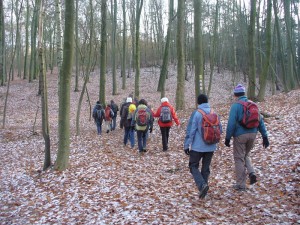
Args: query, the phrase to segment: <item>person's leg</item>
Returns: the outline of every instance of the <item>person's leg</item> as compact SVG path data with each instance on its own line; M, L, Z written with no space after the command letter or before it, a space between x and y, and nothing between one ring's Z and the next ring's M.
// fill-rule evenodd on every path
M246 188L246 164L245 166L246 151L247 135L244 134L233 138L233 152L235 165L236 183L236 187L239 188L243 189Z
M142 131L137 131L137 136L138 144L138 148L139 152L142 152L143 150L142 135L143 135Z
M246 148L245 163L250 180L250 184L253 184L257 182L257 179L254 168L251 161L250 152L252 149L253 148L256 137L256 133L249 133L248 136L248 140L246 144Z
M200 171L199 170L199 163L202 157L203 157L203 153L198 152L191 150L190 152L189 165L190 171L196 184L198 189L200 193L199 197L202 198L204 198L207 193L208 189L208 187Z
M201 173L204 180L205 180L206 184L208 184L208 180L210 173L210 166L211 162L214 152L206 152L204 153L203 154L202 162Z
M129 138L129 130L132 128L128 127L124 127L124 135L123 144L126 145Z
M166 142L167 144L166 145L168 150L168 145L169 135L171 127L166 127Z
M143 132L142 140L144 140L142 142L143 146L143 150L147 149L146 148L146 144L148 136L148 130L144 131Z
M166 127L160 127L162 138L163 151L167 151L168 147L167 140L167 131Z
M135 142L135 133L134 128L133 130L130 126L129 131L129 137L131 145L131 148L134 148Z

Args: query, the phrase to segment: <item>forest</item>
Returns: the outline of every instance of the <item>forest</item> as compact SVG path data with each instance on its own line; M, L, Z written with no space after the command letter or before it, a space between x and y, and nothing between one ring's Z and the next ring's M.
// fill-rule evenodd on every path
M298 0L181 0L74 0L56 1L42 0L0 0L0 151L2 156L0 163L0 224L226 224L300 224L299 198L300 182L300 45L299 10L300 4ZM208 94L210 106L220 114L222 126L226 129L230 106L233 101L233 88L239 82L247 88L247 97L256 102L264 116L270 142L269 149L263 149L259 133L251 156L258 175L258 182L242 194L231 189L234 181L234 165L232 149L224 146L224 134L212 161L209 196L200 201L188 166L188 158L182 149L189 117L196 107L196 97L201 93ZM161 98L166 96L175 108L181 123L179 127L172 126L170 133L170 150L163 152L159 127L155 119L153 131L149 136L146 154L139 154L136 146L132 149L122 145L124 130L119 127L114 131L98 136L92 116L92 110L97 100L104 105L113 100L120 106L128 95L146 99L154 111L159 107Z

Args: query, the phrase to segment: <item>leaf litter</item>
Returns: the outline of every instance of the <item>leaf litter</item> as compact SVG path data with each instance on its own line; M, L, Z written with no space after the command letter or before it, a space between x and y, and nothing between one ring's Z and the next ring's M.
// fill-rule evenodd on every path
M38 81L31 82L16 80L11 83L6 122L6 129L0 129L1 154L0 169L1 173L0 190L0 224L200 224L293 224L300 223L300 158L300 90L295 90L288 93L277 93L271 97L269 88L265 101L258 103L261 110L271 116L264 119L269 133L270 147L263 150L261 137L259 133L251 156L259 181L245 192L237 192L232 189L234 180L232 147L228 148L223 144L224 134L212 161L208 196L203 200L198 199L198 192L188 168L188 159L183 150L183 142L188 119L195 106L193 78L190 76L185 86L185 102L186 110L177 112L181 123L181 127L172 127L169 141L170 149L163 153L159 128L156 121L153 132L149 135L146 154L138 155L137 142L134 149L123 145L123 131L118 126L116 130L100 136L96 135L96 126L90 118L90 106L86 96L83 102L80 117L80 135L76 137L76 111L80 92L71 92L71 111L70 166L66 171L58 172L51 169L43 171L44 145L41 129L40 97L36 95L38 88ZM226 129L228 113L232 99L230 75L224 70L221 74L214 74L212 90L209 101L212 106L221 116L224 133ZM52 162L55 162L58 144L58 117L57 74L48 74L49 118ZM159 70L155 68L141 69L140 97L145 98L155 111L160 104L160 93L156 92ZM107 100L112 99L119 104L131 93L134 93L134 73L127 80L127 89L122 91L120 79L118 85L119 95L111 96L111 76L107 76ZM171 67L166 84L166 96L175 107L176 71ZM88 87L92 108L97 100L99 76L92 75ZM0 87L0 95L3 103L6 87ZM120 118L118 114L117 126Z

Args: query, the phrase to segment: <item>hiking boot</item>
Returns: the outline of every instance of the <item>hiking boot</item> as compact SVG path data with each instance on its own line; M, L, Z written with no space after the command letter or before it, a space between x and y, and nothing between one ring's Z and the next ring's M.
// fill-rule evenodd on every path
M147 150L145 149L141 150L144 152L147 152Z
M207 194L208 190L209 190L209 186L206 184L204 184L201 189L200 194L199 192L199 197L200 199L204 199Z
M250 182L251 185L257 182L257 178L255 174L253 173L251 173L249 174Z
M109 130L107 130L106 133L109 133Z
M233 188L238 191L246 191L246 187L239 185L235 184L234 186L233 184Z

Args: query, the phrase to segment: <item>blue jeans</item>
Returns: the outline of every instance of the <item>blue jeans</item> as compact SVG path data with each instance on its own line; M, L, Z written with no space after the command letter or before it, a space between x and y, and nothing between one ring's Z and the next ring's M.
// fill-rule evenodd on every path
M112 119L111 130L115 130L116 128L116 117L115 115Z
M97 122L96 124L97 126L97 131L98 135L101 135L102 131L102 124L101 124Z
M198 152L191 150L190 153L189 165L190 171L198 188L199 191L201 191L203 185L206 184L208 185L208 180L210 173L210 166L213 155L214 152ZM201 160L202 158L202 162L201 171L199 171L199 164Z
M125 127L124 130L124 141L123 139L124 146L125 144L126 146L129 139L132 148L133 148L135 144L134 131L131 127Z
M146 147L147 135L148 131L147 133L148 130L144 130L146 131L137 131L138 147L138 148L140 152L144 150L143 149L147 148Z

